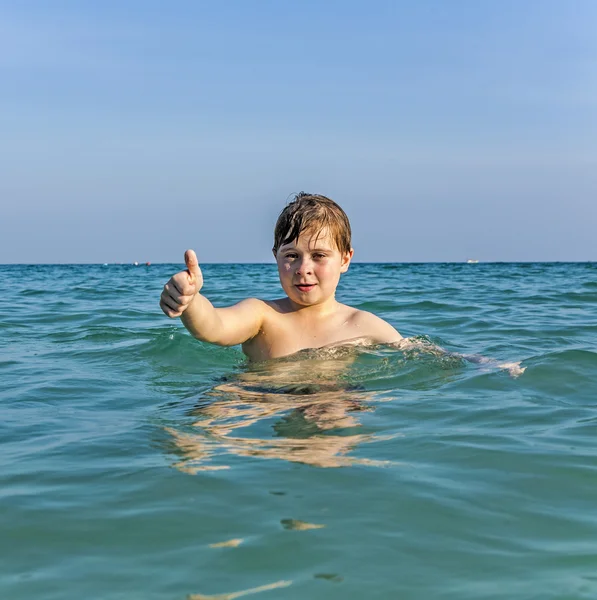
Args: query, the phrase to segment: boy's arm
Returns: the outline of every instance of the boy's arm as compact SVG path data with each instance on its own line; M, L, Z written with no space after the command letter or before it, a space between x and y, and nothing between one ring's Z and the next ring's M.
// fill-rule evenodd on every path
M246 299L233 306L222 308L215 308L207 298L197 293L188 307L181 316L181 320L189 332L196 338L206 342L226 346L241 344L257 335L262 325L265 304L260 300L254 298Z
M217 309L203 296L199 294L203 284L203 277L194 251L188 249L185 255L186 271L182 271L173 276L164 287L160 300L160 306L165 314L171 318L180 317L185 326L193 336L203 341L228 346L243 343L258 333L262 325L265 307L265 303L256 299L247 299L231 307Z

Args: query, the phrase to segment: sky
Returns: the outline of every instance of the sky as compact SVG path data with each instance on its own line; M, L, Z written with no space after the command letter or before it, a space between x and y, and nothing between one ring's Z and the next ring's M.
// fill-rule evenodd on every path
M182 262L185 248L195 248L201 262L272 262L273 227L280 211L296 192L320 193L337 200L351 219L356 262L493 261L597 261L597 3L592 0L452 0L283 1L275 0L183 1L75 0L0 2L0 263Z

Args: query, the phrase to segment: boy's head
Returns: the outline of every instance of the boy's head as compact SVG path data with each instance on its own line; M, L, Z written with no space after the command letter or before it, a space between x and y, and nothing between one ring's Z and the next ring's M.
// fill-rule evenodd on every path
M284 245L297 240L302 233L317 234L326 230L341 254L351 253L351 227L347 216L340 206L325 196L301 192L283 209L279 216L275 227L273 252L275 257L279 248Z
M291 301L297 306L305 306L320 305L333 300L341 274L347 271L353 254L350 223L344 211L332 200L324 196L307 194L303 192L296 196L292 202L286 206L280 215L275 227L273 252L277 262L281 285Z

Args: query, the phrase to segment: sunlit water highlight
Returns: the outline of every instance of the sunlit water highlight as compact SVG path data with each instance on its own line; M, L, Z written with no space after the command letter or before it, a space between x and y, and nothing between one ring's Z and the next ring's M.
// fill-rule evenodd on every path
M169 321L156 306L162 285L179 266L4 266L0 275L0 599L79 599L292 598L467 599L514 598L593 599L597 597L597 395L597 265L590 264L354 265L341 283L338 299L385 317L410 341L398 347L343 347L304 352L278 361L247 365L239 349L206 346L192 339L177 321ZM205 291L216 305L229 304L249 295L273 299L281 294L272 265L205 265Z

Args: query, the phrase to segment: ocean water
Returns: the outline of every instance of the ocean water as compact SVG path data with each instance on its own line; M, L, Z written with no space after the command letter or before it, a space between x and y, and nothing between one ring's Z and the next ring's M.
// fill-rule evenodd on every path
M282 360L248 366L238 348L212 347L193 340L178 321L167 319L157 305L162 286L179 265L129 266L110 265L0 266L0 598L14 600L171 600L248 597L290 599L596 599L597 590L597 264L579 264L354 264L341 282L338 299L384 317L411 341L404 347L365 347L303 352ZM281 294L274 265L204 265L205 294L218 306L250 296L273 298Z

